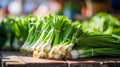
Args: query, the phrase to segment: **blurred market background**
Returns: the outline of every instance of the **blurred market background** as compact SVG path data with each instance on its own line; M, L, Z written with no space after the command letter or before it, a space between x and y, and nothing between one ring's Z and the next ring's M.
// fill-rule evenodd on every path
M0 19L4 18L6 16L25 16L31 14L38 16L45 16L49 14L49 13L53 14L64 15L68 16L71 20L80 20L89 19L89 18L97 13L102 12L106 12L111 14L117 17L118 18L120 18L120 1L118 0L0 0Z

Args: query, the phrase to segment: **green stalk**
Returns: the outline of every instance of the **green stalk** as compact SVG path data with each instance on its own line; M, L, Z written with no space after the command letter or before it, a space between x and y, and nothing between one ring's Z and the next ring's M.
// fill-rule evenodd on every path
M112 35L89 35L91 36L83 37L82 39L82 36L79 40L77 44L81 45L79 44L84 43L86 43L86 46L88 43L88 47L109 47L113 48L111 47L118 48L119 48L120 44L119 46L120 42L119 40L120 40L119 38ZM116 36L117 36L117 35L116 34ZM82 45L81 46L82 48Z
M41 58L48 58L47 55L48 51L51 49L51 45L53 41L54 35L54 31L52 29L46 37L44 41L46 41L42 44L44 45L39 49L40 51L38 57Z
M97 56L115 56L113 57L118 56L120 55L120 50L115 48L92 48L88 49L83 49L79 50L79 55L80 53L79 58L83 58Z

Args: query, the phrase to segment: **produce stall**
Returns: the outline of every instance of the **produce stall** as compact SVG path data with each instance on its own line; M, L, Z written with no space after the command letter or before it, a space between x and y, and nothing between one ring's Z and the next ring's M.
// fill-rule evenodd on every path
M72 21L65 16L57 15L51 15L38 17L36 16L30 15L23 17L7 17L1 21L0 28L0 39L1 41L0 48L5 50L5 49L9 50L7 49L20 50L17 52L9 52L1 51L1 66L10 67L34 67L32 66L41 67L97 67L95 66L102 67L119 67L120 45L120 21L114 17L106 13L99 13L94 16L91 19L79 22L80 21Z

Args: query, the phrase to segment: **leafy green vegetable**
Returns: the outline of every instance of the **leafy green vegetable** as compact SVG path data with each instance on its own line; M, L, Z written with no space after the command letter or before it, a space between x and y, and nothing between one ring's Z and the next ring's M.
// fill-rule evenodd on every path
M83 31L86 32L94 34L115 34L120 35L120 30L119 30L120 28L120 24L119 20L118 20L114 17L106 13L98 13L98 14L94 16L88 21L84 21L82 25Z

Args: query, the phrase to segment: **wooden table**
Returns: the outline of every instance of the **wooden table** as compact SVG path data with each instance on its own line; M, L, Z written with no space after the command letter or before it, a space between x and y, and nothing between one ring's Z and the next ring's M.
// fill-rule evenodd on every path
M0 67L120 67L120 58L103 58L99 57L93 58L87 58L75 60L57 60L41 59L34 58L27 56L26 56L19 52L12 52L6 51L8 52L3 51L5 52L1 52L2 57L0 56L1 59L0 60L1 66Z

